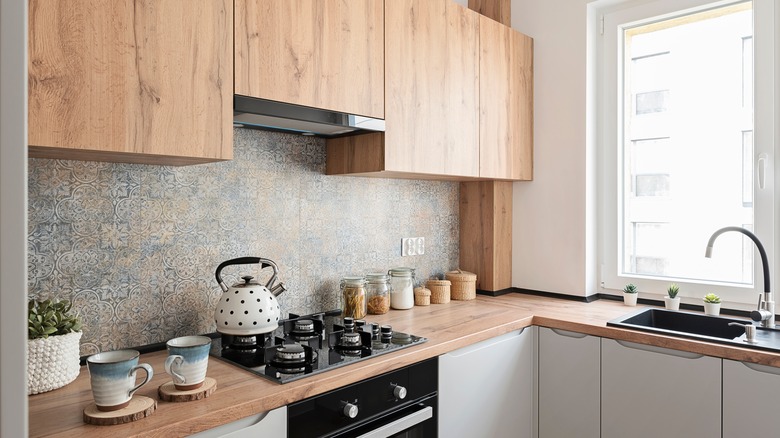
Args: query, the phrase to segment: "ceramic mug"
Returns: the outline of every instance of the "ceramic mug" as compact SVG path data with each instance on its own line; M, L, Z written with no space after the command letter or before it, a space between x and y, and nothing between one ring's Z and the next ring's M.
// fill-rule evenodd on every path
M169 340L166 344L169 355L165 362L165 371L172 376L174 385L177 390L186 391L196 389L200 387L205 379L207 369L209 352L211 344L211 339L204 336L185 336Z
M132 395L142 386L151 380L153 376L153 368L149 365L144 363L138 364L140 353L135 350L118 350L95 354L87 358L87 364L90 375L91 388L97 409L101 411L112 411L121 409L129 405ZM146 377L140 384L136 384L136 372L140 368L146 372Z

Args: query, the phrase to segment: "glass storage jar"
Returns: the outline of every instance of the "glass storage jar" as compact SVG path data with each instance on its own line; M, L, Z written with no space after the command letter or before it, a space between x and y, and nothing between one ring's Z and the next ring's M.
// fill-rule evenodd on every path
M341 278L340 286L342 301L342 309L344 317L351 317L355 319L361 319L366 316L367 308L366 298L365 279L360 276L349 276Z
M391 295L391 307L394 309L411 309L414 305L414 296L413 291L415 271L414 268L401 267L388 270L391 277L392 290Z
M371 273L366 275L367 310L369 314L373 314L377 315L387 313L390 307L390 295L392 288L390 281L390 277L384 273Z

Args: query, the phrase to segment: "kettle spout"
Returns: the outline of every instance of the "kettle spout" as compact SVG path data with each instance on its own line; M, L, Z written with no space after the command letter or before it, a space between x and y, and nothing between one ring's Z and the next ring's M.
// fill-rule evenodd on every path
M270 289L270 292L275 296L277 296L287 290L287 289L283 282L280 282L280 283L274 286Z

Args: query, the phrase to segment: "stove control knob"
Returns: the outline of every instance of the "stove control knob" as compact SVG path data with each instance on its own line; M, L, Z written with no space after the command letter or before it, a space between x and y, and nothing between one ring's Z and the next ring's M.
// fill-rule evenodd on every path
M395 384L391 384L392 392L393 390L393 395L396 399L401 400L405 399L407 395L407 390L405 387Z
M358 406L352 403L346 402L342 402L343 409L342 410L344 416L353 419L357 417L359 411Z

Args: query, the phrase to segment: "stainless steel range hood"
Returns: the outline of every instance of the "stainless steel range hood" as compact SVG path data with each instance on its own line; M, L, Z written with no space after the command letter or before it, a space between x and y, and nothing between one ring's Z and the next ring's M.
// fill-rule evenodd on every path
M329 138L368 132L385 131L385 120L325 110L239 95L234 95L234 125L249 128L289 132L295 132L305 135L313 135Z

